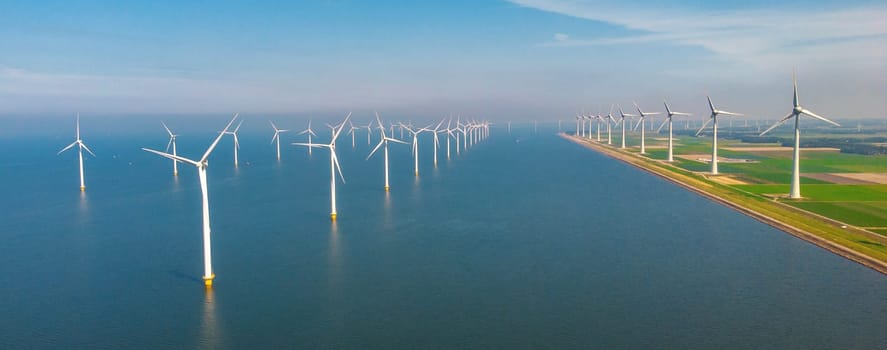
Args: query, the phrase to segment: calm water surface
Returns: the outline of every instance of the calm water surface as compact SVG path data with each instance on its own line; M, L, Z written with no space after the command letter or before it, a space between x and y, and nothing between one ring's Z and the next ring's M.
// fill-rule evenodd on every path
M86 142L100 157L86 160L87 193L78 192L76 153L54 155L71 141L67 129L49 135L0 138L0 175L7 197L0 206L0 348L348 348L407 349L430 348L813 348L887 348L887 278L647 174L559 138L552 128L515 127L511 135L497 129L490 140L448 161L442 147L438 168L432 166L430 138L420 144L421 178L413 177L409 146L392 145L392 192L382 192L382 158L364 159L370 149L362 132L353 150L348 135L339 140L339 153L347 183L339 186L339 222L329 223L329 153L283 146L283 161L276 162L265 120L248 120L241 138L241 167L233 168L231 139L224 140L210 160L209 177L216 288L206 293L202 285L202 252L199 186L194 168L182 166L178 178L171 176L171 163L138 149L142 147L164 148L166 140L158 124L146 132L117 135L110 129L84 134ZM194 130L180 137L179 154L197 158L214 136Z

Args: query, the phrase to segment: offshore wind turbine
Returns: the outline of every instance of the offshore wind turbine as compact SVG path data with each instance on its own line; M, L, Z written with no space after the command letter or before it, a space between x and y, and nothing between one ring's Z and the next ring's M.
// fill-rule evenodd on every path
M172 149L172 155L177 156L176 145L176 139L178 135L174 134L165 124L165 123L161 121L162 125L169 135L170 137L168 144L166 148L165 152L169 152L170 146ZM178 161L173 160L173 170L174 176L177 176L177 165Z
M801 198L800 187L800 176L799 163L800 159L799 142L800 135L799 124L801 114L826 122L835 126L840 126L839 124L802 107L799 102L799 98L797 88L797 80L793 71L793 108L790 113L760 134L762 136L770 131L783 124L790 119L794 117L794 137L793 160L793 167L790 191L789 196L792 200Z
M671 110L668 105L666 101L664 101L665 108L667 114L665 119L658 129L656 130L657 134L663 127L667 123L669 128L668 129L668 149L667 162L673 162L673 126L672 122L673 116L677 115L686 116L690 116L690 113L676 112Z
M356 130L360 129L359 128L354 126L353 123L349 123L350 127L349 132L351 134L352 138L352 146L353 150L355 148L355 144Z
M243 122L242 119L237 126L233 131L226 131L223 133L228 134L229 134L233 136L234 144L234 166L238 168L238 158L239 140L237 134L237 133Z
M378 122L381 135L381 139L379 143L369 154L366 159L368 160L380 147L384 146L384 172L385 184L384 188L387 193L390 189L389 184L389 167L388 144L390 142L405 144L409 144L405 142L394 138L388 137L385 134L385 129L379 117L378 113L376 113L376 118Z
M637 116L633 114L628 114L624 113L623 109L619 105L620 117L621 115L619 122L621 125L621 130L622 134L621 139L621 147L619 148L625 149L626 147L626 143L625 139L626 135L625 122L626 117L633 117Z
M330 159L331 175L330 179L331 197L331 210L330 217L333 222L337 219L336 200L336 173L337 171L344 185L345 181L341 171L335 150L336 142L337 139L348 122L352 112L349 112L344 120L340 125L333 127L333 132L330 144L298 143L293 143L293 145L304 146L311 148L326 148L330 150Z
M640 118L638 123L635 129L639 126L641 127L641 139L640 154L646 154L645 149L645 132L646 126L644 122L646 117L646 116L662 114L658 112L643 112L642 110L636 102L632 102L635 106L639 113Z
M419 157L418 146L418 134L424 131L431 131L426 127L415 130L405 125L401 124L401 126L407 130L408 132L412 134L412 145L411 150L414 157L414 172L415 176L419 176L419 170L418 166L419 162L418 157Z
M454 137L453 129L450 128L451 124L451 116L448 121L447 127L442 131L447 134L446 138L447 142L447 158L449 161L450 157L450 139Z
M271 121L269 121L269 122L274 130L274 134L271 140L271 144L272 143L276 142L277 158L278 162L281 158L280 151L280 139L279 134L284 132L288 132L291 130L285 129L280 129Z
M79 119L79 113L77 113L76 122L76 140L69 145L58 152L57 155L59 155L69 149L76 145L78 146L79 167L80 183L80 188L81 192L85 191L84 171L83 164L83 151L84 149L95 158L95 155L86 145L81 139L80 134Z
M197 167L202 196L203 235L204 251L204 272L203 279L206 287L211 289L215 275L212 269L210 234L210 223L209 212L208 191L206 169L208 165L208 158L220 140L226 133L238 116L236 113L225 128L216 138L200 159L196 161L183 157L145 148L141 149L174 160L193 165Z
M696 133L697 136L704 130L709 123L713 123L712 125L713 135L712 148L711 171L712 176L718 174L717 144L717 133L718 129L717 118L718 115L742 116L742 114L724 111L716 109L710 97L708 95L707 97L711 112L710 118L702 126Z
M307 129L304 130L298 133L298 135L308 134L308 144L312 144L312 136L317 136L315 132L311 129L312 121L310 117ZM309 155L311 155L313 147L308 147L308 151Z
M430 130L432 132L433 138L433 142L434 150L433 154L434 160L434 166L436 167L438 163L438 157L439 139L438 134L444 130L439 129L441 127L444 120L442 119L439 123L434 129Z
M367 145L369 145L371 144L372 126L372 121L365 126L362 127L367 129ZM385 127L383 126L379 126L383 128Z

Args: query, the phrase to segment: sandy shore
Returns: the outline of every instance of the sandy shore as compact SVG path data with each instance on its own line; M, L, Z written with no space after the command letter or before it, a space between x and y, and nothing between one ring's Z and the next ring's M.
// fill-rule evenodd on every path
M664 163L658 166L649 164L652 160L597 143L575 138L561 132L562 137L661 177L669 181L733 209L771 226L793 235L827 250L887 275L887 262L870 256L846 246L834 242L824 237L780 221L762 213L729 200L704 189L713 185L700 180L692 179L681 175L667 168L672 166ZM887 238L864 230L854 228L831 219L776 202L772 202L772 205L810 217L811 221L820 222L824 225L843 227L861 236L883 244L887 243Z

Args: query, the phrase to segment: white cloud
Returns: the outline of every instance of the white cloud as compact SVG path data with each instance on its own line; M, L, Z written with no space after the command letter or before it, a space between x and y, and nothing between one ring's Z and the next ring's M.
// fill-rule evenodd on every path
M775 8L714 12L688 8L651 9L638 3L571 0L507 0L521 6L569 16L603 22L623 27L637 33L629 36L586 39L556 39L546 46L570 46L607 45L661 42L702 47L719 56L755 65L788 64L811 57L817 61L830 63L880 65L887 59L887 50L883 49L887 43L887 6L881 5L809 10L793 8ZM853 50L834 50L850 46Z
M569 39L569 35L562 33L555 33L553 37L554 40L558 42L561 42L566 41Z

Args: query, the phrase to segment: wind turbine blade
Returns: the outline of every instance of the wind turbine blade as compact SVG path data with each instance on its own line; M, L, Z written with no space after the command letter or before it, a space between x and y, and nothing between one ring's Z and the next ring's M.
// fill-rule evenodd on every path
M236 112L233 117L226 126L223 131L219 133L217 137L204 154L200 160L201 163L206 161L209 156L220 140L225 134L230 127L240 114Z
M352 113L350 111L346 116L345 120L340 125L336 131L334 128L334 134L332 139L331 144L334 144L336 140L339 136L345 125L349 120Z
M243 122L243 121L242 119L234 130L233 133L237 133L238 132L240 127L242 126Z
M200 166L200 163L197 162L180 156L176 156L166 153L158 151L152 149L142 148L142 150L149 152L154 153L163 157L178 161L196 166Z
M321 148L328 147L328 145L312 143L290 143L293 145L299 146L303 146L317 148Z
M275 132L269 144L273 144L276 139L279 138L279 131L275 131Z
M75 141L73 143L64 148L56 154L58 155L62 153L76 145L79 142Z
M96 156L86 145L86 144L81 141L80 144L84 149L94 157L96 157Z
M162 120L161 123L164 128L168 133L172 138L174 135L171 131L165 124Z
M644 122L644 118L642 116L638 121L638 122L634 127L632 130L637 130L640 125Z
M375 112L376 120L378 123L381 135L384 140L386 137L385 132L385 128L382 122L378 113L379 112Z
M234 138L234 143L236 148L238 149L240 148L239 143L239 141L236 133L232 134Z
M668 115L670 116L673 115L673 114L670 109L667 103L667 101L663 101L667 114Z
M334 165L342 181L342 184L346 182L343 175L334 149L331 149Z
M697 136L712 122L713 118L711 118L709 119L703 123L702 127L696 132L695 136Z
M818 115L814 113L813 112L803 108L801 108L801 112L804 114L809 116L820 120L826 122L835 126L840 126L839 124L828 119Z
M779 126L783 124L795 115L793 111L778 121L770 127L758 135L762 136L767 133Z
M169 152L169 150L173 142L174 138L171 137L169 140L165 150L165 152Z
M723 111L718 111L717 113L720 115L740 116L744 116L744 114L738 113L729 112Z
M706 96L708 101L708 103L712 112L714 113L716 110L714 106L711 98L709 97L711 96Z
M385 140L383 138L377 145L369 154L366 159L370 159L375 152L384 144Z
M404 144L411 144L409 143L398 139L392 138L390 138L386 137L385 139L392 142Z
M672 115L688 116L692 116L692 113L676 112L671 112Z
M670 119L671 121L671 117L667 117L667 119L666 117L658 128L657 127L656 133L659 133L663 127L667 124Z

